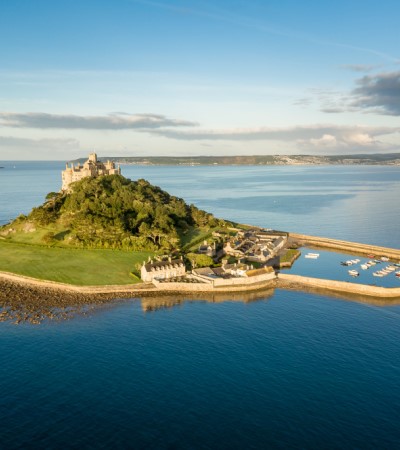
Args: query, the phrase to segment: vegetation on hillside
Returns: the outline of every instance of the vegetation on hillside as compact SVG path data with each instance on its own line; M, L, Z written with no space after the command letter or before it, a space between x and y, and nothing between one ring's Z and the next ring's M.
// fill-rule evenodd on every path
M213 215L197 208L193 205L188 205L181 199L173 196L144 180L131 181L119 175L112 175L95 178L86 178L73 184L71 192L49 193L44 204L36 208L27 216L19 217L13 224L29 223L39 227L52 227L59 232L49 231L42 237L43 243L48 245L61 238L70 245L93 248L109 248L142 251L174 250L180 247L181 237L197 228L207 229L225 225L224 221L216 219Z

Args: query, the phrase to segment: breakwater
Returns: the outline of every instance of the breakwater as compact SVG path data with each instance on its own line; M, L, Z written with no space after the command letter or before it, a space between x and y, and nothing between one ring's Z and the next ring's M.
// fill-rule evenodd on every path
M322 248L343 251L341 252L363 255L367 255L372 254L376 256L385 256L395 260L400 260L400 249L396 249L373 245L340 240L294 233L290 233L290 239L300 245L307 245Z
M328 293L329 291L333 292L344 293L359 295L378 298L400 298L400 288L388 288L345 282L307 277L297 275L278 273L278 287L283 288L287 287L293 289L304 287L307 287L322 290Z

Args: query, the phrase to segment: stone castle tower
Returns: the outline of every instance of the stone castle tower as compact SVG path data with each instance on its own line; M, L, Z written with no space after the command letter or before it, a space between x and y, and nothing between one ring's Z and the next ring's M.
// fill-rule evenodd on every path
M83 165L79 164L74 165L73 162L70 167L66 163L66 169L62 171L62 190L68 191L71 183L78 181L86 177L97 177L103 175L110 175L121 174L121 170L119 166L116 169L115 162L108 161L105 163L98 161L96 153L90 153L87 161Z

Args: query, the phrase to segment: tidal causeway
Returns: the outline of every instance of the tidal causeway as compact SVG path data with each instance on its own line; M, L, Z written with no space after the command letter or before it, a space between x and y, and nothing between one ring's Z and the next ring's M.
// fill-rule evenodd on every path
M93 308L123 299L136 298L147 299L145 303L149 310L160 304L164 306L168 299L174 298L179 302L184 298L213 301L219 297L227 300L231 298L245 298L250 295L255 296L273 292L274 289L295 290L321 294L362 302L369 302L377 305L390 303L395 304L400 301L400 288L385 288L376 286L294 275L278 271L258 276L253 281L237 278L237 284L222 285L170 282L172 283L143 283L127 285L81 286L36 279L6 272L0 272L0 321L12 320L16 323L23 321L38 323L46 319L57 320L67 319L78 313L86 314ZM315 248L339 250L359 256L373 252L377 255L384 255L396 261L400 261L400 250L293 233L289 237L299 245L312 244Z

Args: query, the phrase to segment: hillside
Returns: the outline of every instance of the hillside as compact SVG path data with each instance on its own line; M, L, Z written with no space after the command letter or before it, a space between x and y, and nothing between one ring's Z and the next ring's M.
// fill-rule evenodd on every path
M141 251L172 251L178 249L187 242L187 236L200 235L202 230L224 225L224 221L216 219L213 215L187 204L181 199L173 196L144 180L131 181L120 175L110 175L96 178L86 178L73 184L70 192L49 193L43 205L34 208L28 216L20 216L16 220L0 229L0 235L3 239L32 244L41 244L74 247L97 248L108 248Z
M155 156L143 157L103 157L102 159L111 161L122 164L143 165L400 165L400 153L388 153L386 154L365 154L331 155L322 156L314 155L270 155L206 156L168 157ZM79 159L73 162L84 162L84 159Z

